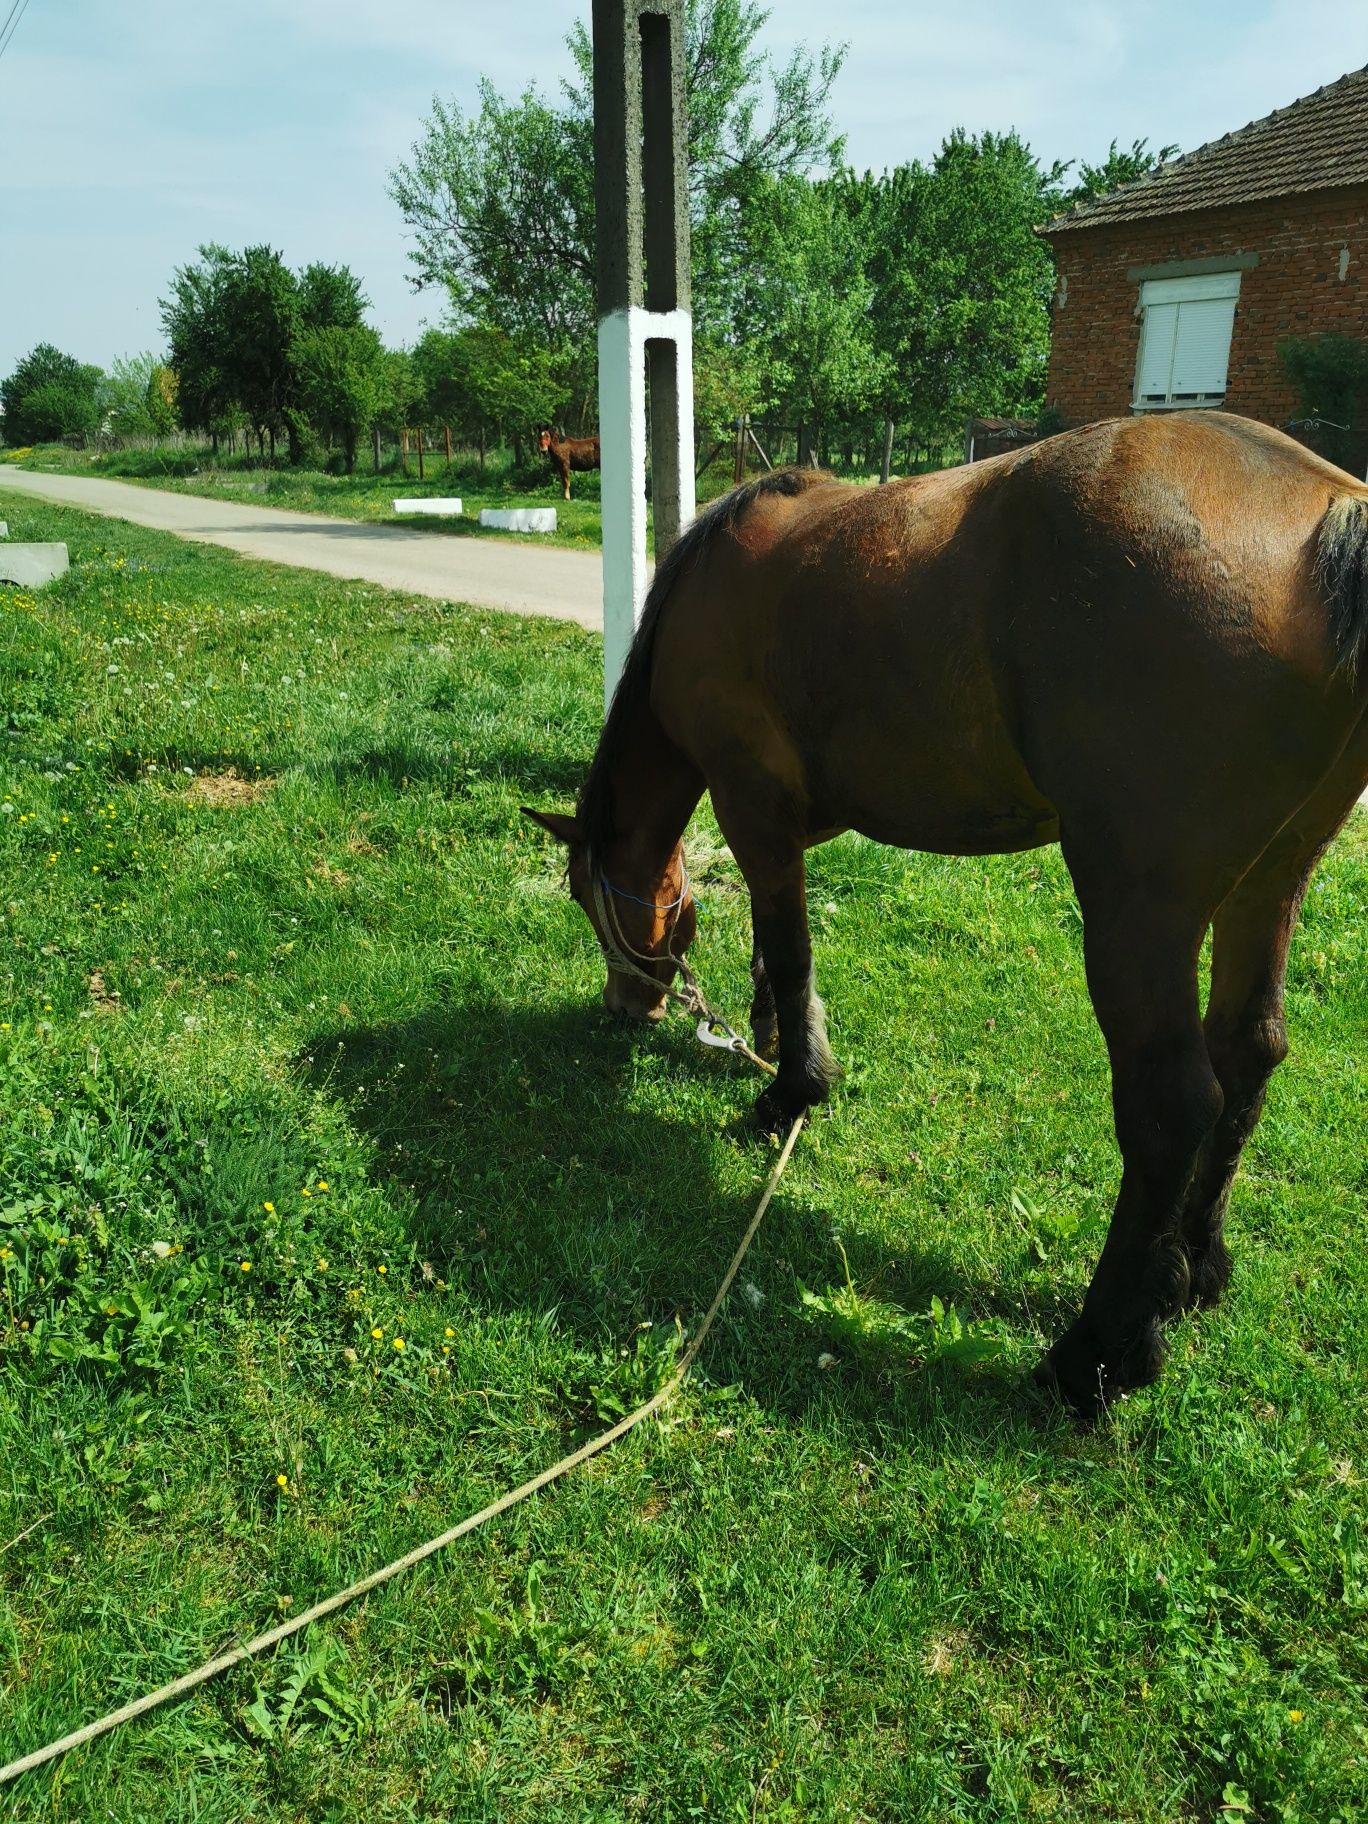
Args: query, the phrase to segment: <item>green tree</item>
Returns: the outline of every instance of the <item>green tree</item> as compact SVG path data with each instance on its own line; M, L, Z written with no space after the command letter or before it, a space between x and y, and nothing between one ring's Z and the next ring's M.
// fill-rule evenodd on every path
M348 326L308 327L299 332L291 352L295 366L298 403L311 426L324 438L340 446L348 475L354 471L358 441L379 415L383 401L385 377L382 346L377 332L362 323Z
M98 394L102 377L100 368L83 364L49 344L38 344L0 385L0 402L4 409L4 436L11 445L22 445L74 436L91 436L99 426Z
M175 270L168 295L161 300L160 311L169 346L169 364L177 376L177 413L186 430L207 432L217 439L241 409L232 364L227 300L234 257L226 248L211 242L198 247L199 262Z
M437 100L410 157L391 173L391 191L415 240L412 261L415 284L445 286L459 320L487 323L514 336L536 335L551 350L565 377L567 416L586 416L595 386L594 210L590 40L582 24L567 39L578 72L555 104L531 89L510 103L485 81L474 113ZM841 149L826 109L843 52L798 50L778 69L755 46L767 12L753 0L690 0L687 28L687 73L695 318L715 349L741 344L750 325L747 307L757 235L770 232L764 213L776 183L800 173L833 168Z
M298 287L300 319L305 327L319 329L352 329L363 326L370 300L363 294L360 281L346 265L335 266L315 262L304 268L299 274Z
M199 249L199 263L177 270L161 310L178 382L180 416L187 428L218 432L244 417L261 442L285 434L292 463L302 461L310 422L300 374L300 352L306 331L360 331L367 303L357 278L346 266L310 265L296 276L278 251L262 244L235 253L213 243ZM354 374L367 363L364 339L354 344L342 367ZM322 357L317 346L309 344L315 382ZM337 343L330 360L341 359Z
M1128 151L1120 150L1115 138L1111 143L1107 157L1100 165L1079 162L1077 180L1059 195L1056 206L1061 209L1098 198L1157 169L1176 155L1179 149L1176 144L1165 145L1156 152L1149 151L1147 139L1141 138L1134 141Z
M887 358L878 347L871 315L875 292L867 274L867 248L861 218L848 208L844 187L838 179L814 183L793 175L771 186L767 197L758 200L751 231L757 244L757 281L750 307L750 339L765 350L765 386L784 417L799 424L799 460L804 460L815 437L868 411L871 399L880 393Z
M567 379L556 351L534 338L512 335L489 324L464 324L453 330L426 330L413 351L413 369L421 391L422 411L428 421L450 425L462 440L478 448L482 463L489 444L507 439L521 449L521 437L535 423L554 418L565 395Z
M102 424L113 434L122 437L154 437L170 427L164 408L164 395L159 392L156 383L157 373L166 371L152 352L116 359L100 384L98 402Z
M908 424L920 441L931 442L951 435L968 413L1005 414L1034 412L1040 405L1049 345L1049 304L1054 272L1048 247L1033 230L1052 210L1064 167L1043 168L1016 133L971 136L958 129L946 139L931 166L907 165L879 179L849 180L846 205L862 220L874 293L872 315L876 344L884 360L884 410L888 419Z

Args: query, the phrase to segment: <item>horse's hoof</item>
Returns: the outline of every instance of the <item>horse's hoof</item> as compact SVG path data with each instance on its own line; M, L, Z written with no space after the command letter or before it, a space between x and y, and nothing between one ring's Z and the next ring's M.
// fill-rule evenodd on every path
M1229 1283L1232 1272L1232 1260L1223 1241L1215 1239L1201 1253L1189 1256L1190 1273L1188 1289L1184 1304L1186 1309L1210 1309L1218 1304Z
M1037 1384L1053 1392L1083 1424L1095 1424L1104 1417L1109 1407L1129 1392L1157 1380L1167 1355L1157 1319L1149 1319L1119 1351L1103 1350L1089 1325L1079 1318L1051 1348L1034 1371Z
M778 1084L774 1083L761 1093L755 1104L755 1124L762 1134L771 1137L779 1137L785 1135L804 1105L790 1106L788 1097L783 1093Z

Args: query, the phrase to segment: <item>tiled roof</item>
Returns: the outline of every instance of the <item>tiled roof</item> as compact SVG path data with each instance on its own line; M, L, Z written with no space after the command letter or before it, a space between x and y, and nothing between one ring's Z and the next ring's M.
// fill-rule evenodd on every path
M1351 73L1096 200L1083 202L1047 223L1042 230L1045 235L1368 182L1368 68Z

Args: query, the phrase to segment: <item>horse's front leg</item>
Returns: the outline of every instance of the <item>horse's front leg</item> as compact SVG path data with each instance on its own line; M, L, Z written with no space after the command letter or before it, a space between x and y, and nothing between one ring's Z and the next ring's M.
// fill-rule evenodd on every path
M748 868L741 854L736 854L750 885L756 945L777 1028L778 1069L776 1078L757 1100L757 1120L766 1131L781 1132L802 1111L825 1100L840 1071L828 1044L823 1006L814 988L811 943L807 916L803 857L801 850L782 868ZM757 1003L761 995L761 980L757 977Z
M758 941L753 944L751 967L753 996L749 1015L754 1048L761 1057L773 1063L778 1057L778 1028L774 994Z

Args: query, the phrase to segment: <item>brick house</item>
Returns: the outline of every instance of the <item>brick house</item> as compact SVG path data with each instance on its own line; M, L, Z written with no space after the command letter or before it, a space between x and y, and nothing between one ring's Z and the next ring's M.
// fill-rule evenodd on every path
M1046 399L1067 425L1137 411L1220 406L1284 428L1301 414L1301 399L1277 359L1281 339L1326 333L1368 337L1368 69L1344 77L1095 201L1083 203L1041 228L1056 254L1057 275ZM1362 474L1367 448L1354 452Z

